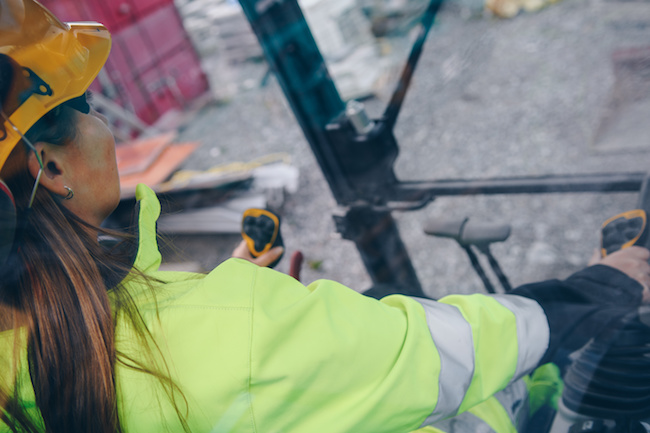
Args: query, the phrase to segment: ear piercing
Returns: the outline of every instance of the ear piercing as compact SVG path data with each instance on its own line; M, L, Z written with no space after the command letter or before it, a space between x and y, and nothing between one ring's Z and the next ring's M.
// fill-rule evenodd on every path
M74 194L73 190L69 187L68 186L64 186L64 187L68 192L66 196L65 195L64 200L69 200L73 198Z

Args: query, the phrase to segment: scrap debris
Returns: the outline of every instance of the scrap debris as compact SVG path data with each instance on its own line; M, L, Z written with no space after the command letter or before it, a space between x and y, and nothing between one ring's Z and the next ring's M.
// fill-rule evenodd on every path
M530 12L536 12L547 6L558 2L560 0L485 0L485 8L500 18L512 18L518 15L521 11Z
M116 155L119 173L121 177L129 175L143 172L159 157L162 152L176 137L176 132L171 132L121 144L116 147Z
M200 205L200 198L185 194L196 206L183 205L183 211L179 213L171 213L160 218L158 222L159 229L164 233L185 234L236 233L241 229L241 215L247 208L279 208L283 205L285 193L296 193L298 186L298 169L290 164L290 157L286 154L272 154L247 162L237 162L214 167L205 171L179 171L169 181L159 185L158 191L164 194L194 191L220 187L222 191L222 199Z
M199 146L198 142L173 143L177 133L171 132L120 144L116 149L123 202L133 201L137 184L144 183L151 187L158 195L164 197L165 212L158 222L158 229L164 233L188 234L223 233L237 233L240 229L241 214L246 209L253 207L264 208L269 207L278 208L282 206L286 193L296 193L298 186L298 169L292 165L288 154L272 154L247 162L238 162L221 165L204 171L176 170ZM113 218L120 223L125 221L127 215L120 215L120 207Z
M301 0L300 3L315 38L343 99L360 98L377 95L385 81L397 74L403 59L397 55L386 56L382 54L383 43L372 34L372 22L366 15L363 6L359 7L357 0ZM238 73L244 63L259 63L263 57L260 46L238 3L230 0L174 0L183 19L186 29L200 54L213 83L212 87L218 99L228 100L237 93L262 84L265 80L244 79L245 74Z
M137 184L144 183L155 189L165 180L200 146L199 142L173 143L176 136L176 132L170 132L116 145L116 157L120 176L121 196L122 200L134 197Z

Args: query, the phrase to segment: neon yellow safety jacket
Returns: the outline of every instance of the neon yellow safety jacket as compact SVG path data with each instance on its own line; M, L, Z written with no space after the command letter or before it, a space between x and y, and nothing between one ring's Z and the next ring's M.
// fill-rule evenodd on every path
M161 208L153 191L140 184L136 194L139 204L139 247L134 266L152 278L156 295L136 277L128 277L122 284L130 291L159 351L147 349L126 320L116 321L116 349L127 357L168 372L183 394L165 388L157 378L117 363L116 370L120 417L126 432L181 432L182 428L170 399L174 399L193 432L307 433L362 432L408 432L468 410L531 371L540 362L549 345L549 327L545 313L536 301L522 296L502 295L447 296L438 302L395 295L376 301L332 281L315 281L306 287L288 275L238 259L229 259L207 275L158 271L162 259L157 247L155 223ZM0 334L0 379L8 387L18 375L17 394L36 420L40 418L23 356L17 367L11 362L15 333L7 330ZM8 431L0 421L0 432Z

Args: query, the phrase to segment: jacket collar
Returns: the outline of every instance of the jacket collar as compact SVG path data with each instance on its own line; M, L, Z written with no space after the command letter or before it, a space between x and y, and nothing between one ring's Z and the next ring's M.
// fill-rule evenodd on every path
M160 215L161 207L157 197L153 190L143 184L139 184L136 188L136 197L138 209L138 249L136 257L134 261L134 267L143 273L157 271L161 263L162 259L161 255L158 249L157 236L157 228L156 224L157 220Z

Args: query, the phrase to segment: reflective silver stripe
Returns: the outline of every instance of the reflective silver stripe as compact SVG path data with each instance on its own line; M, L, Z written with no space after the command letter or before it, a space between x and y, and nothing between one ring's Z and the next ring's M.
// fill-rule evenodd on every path
M514 313L516 320L517 333L518 355L517 365L514 376L511 383L529 372L537 366L548 347L550 335L549 325L545 314L541 306L534 300L520 296L512 295L490 295L507 309Z
M431 335L440 357L440 365L438 403L433 412L421 426L427 425L455 414L458 410L470 385L474 371L474 348L471 325L464 319L458 307L425 299L413 298L423 306Z
M446 433L497 433L482 419L469 412L463 412L463 413L448 419L437 422L432 426Z
M528 389L523 379L521 379L511 384L503 390L495 394L494 396L505 410L513 426L515 426L517 431L522 431L528 418Z
M527 420L528 412L527 388L524 380L518 380L503 390L494 395L493 400L489 400L476 407L490 403L490 408L495 405L500 405L504 412L483 409L479 412L481 416L471 412L464 412L456 416L437 422L432 426L447 433L503 433L522 430ZM490 422L495 426L499 426L503 430L496 431L490 426ZM505 416L508 420L501 418Z

